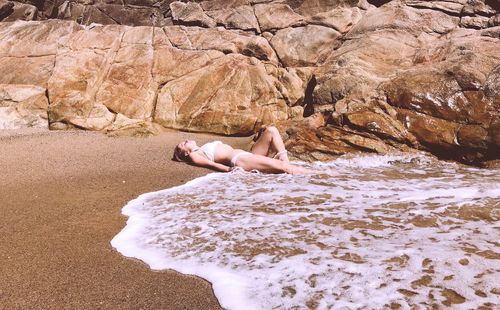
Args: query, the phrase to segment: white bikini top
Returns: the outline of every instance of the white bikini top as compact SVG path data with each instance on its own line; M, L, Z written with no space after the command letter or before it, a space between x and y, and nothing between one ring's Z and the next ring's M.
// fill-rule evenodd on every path
M222 142L220 141L215 141L207 143L200 147L201 151L205 154L208 159L213 162L215 157L215 151L218 144L222 144Z

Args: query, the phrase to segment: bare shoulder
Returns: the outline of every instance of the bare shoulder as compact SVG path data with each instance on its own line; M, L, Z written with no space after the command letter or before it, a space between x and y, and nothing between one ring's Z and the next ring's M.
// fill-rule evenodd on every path
M190 161L194 164L199 164L197 165L204 164L205 164L209 162L209 161L206 157L201 154L197 152L191 152L189 155Z

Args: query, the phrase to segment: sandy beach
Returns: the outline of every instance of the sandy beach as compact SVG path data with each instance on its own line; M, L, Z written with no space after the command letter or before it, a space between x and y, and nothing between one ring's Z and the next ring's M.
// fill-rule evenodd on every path
M176 186L211 171L171 161L172 148L182 139L188 138L203 142L213 140L214 136L175 132L169 132L150 138L110 137L102 134L87 132L52 132L35 130L21 131L5 131L0 132L0 214L2 223L0 227L0 308L152 308L175 309L220 309L209 282L193 276L183 275L173 271L155 272L141 262L126 258L112 248L109 241L125 226L126 218L121 215L121 209L126 203L140 194ZM215 137L244 149L250 139Z

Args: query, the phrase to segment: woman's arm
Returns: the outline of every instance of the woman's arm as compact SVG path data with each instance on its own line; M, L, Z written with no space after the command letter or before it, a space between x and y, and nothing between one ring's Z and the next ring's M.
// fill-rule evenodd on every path
M199 154L192 152L189 156L191 160L190 161L193 165L210 169L221 172L227 172L231 171L231 167L211 161Z

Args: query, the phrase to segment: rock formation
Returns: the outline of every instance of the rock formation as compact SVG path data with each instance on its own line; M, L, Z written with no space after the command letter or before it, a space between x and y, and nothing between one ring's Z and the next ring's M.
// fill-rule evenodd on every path
M458 0L436 1L399 0L388 1L264 0L175 1L28 0L23 2L0 0L0 126L7 128L27 126L43 126L53 129L79 128L88 130L111 131L126 128L170 128L230 135L250 135L262 125L277 124L286 132L288 147L297 157L313 160L327 160L332 156L349 152L378 152L427 150L441 157L476 164L500 158L500 17L498 0Z

